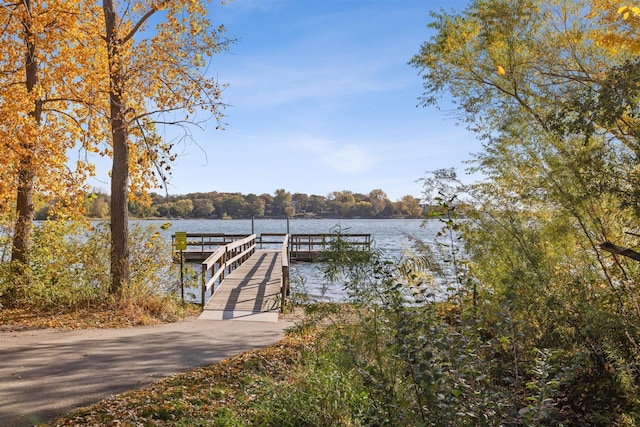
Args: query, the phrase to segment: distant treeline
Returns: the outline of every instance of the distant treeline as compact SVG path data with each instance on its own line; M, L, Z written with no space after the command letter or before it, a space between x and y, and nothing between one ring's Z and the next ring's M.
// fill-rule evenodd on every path
M423 209L417 197L408 195L393 203L382 190L373 190L368 194L361 194L348 191L335 191L326 196L310 195L302 193L291 193L281 188L272 194L262 194L220 193L216 191L205 193L192 193L167 197L156 193L151 193L151 203L129 202L129 213L132 217L139 218L169 217L174 218L225 218L278 217L287 216L292 217L365 218L419 218L423 216ZM86 214L91 218L105 218L109 216L110 196L96 191L86 200ZM38 217L47 217L47 206L38 211Z
M214 192L167 196L151 193L151 204L134 201L129 203L129 212L131 217L140 218L168 217L179 218L201 218L205 219L224 218L279 217L285 216L294 217L391 218L419 218L423 216L423 209L418 198L408 195L397 201L391 201L383 190L376 189L367 194L354 193L350 191L335 191L326 196L312 195L301 193L291 193L283 189L278 189L272 194L250 194ZM93 218L108 218L110 205L110 196L96 191L88 197L85 204L87 216ZM46 219L49 207L43 206L38 212L38 219Z

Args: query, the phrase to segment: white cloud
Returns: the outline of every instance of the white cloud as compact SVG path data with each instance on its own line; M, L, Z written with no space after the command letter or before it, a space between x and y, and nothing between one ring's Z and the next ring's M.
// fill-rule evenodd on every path
M404 82L393 82L378 74L377 65L372 62L368 65L360 61L350 62L354 59L334 57L332 64L310 63L291 63L284 60L277 65L255 60L240 65L219 73L220 80L229 83L228 94L231 99L228 100L231 104L244 107L251 106L261 108L286 105L301 101L307 103L334 102L345 97L352 97L363 94L396 90L404 86Z
M340 174L355 174L367 172L375 165L375 159L363 146L351 143L349 144L343 144L337 141L326 140L311 138L293 138L286 144L292 149L306 154L322 166Z
M373 159L369 155L362 147L355 145L349 145L338 148L334 146L331 150L321 155L321 160L328 165L337 171L343 173L353 174L367 171L373 163Z

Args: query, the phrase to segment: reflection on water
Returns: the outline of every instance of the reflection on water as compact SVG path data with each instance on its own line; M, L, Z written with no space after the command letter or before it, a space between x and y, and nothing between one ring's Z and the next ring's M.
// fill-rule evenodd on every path
M256 234L269 233L281 233L304 234L329 233L338 230L344 233L372 234L373 247L383 250L390 258L399 258L404 252L412 250L409 235L426 242L433 242L442 225L438 220L431 220L424 224L422 220L413 219L401 220L351 219L292 219L288 221L283 219L256 219L255 221L247 220L148 220L131 221L140 225L156 227L167 240L177 231L184 231L190 233L252 234L252 229ZM344 299L341 284L327 284L323 276L323 265L319 263L297 263L291 266L292 286L304 281L304 288L310 298L339 301ZM200 289L187 289L185 294L194 294L199 301ZM163 230L159 227L168 222L173 223L169 229Z

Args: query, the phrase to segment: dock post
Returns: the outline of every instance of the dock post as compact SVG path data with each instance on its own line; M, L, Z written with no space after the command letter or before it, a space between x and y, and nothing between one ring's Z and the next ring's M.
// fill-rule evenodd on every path
M203 310L206 302L206 286L207 278L206 280L207 269L206 265L202 265L201 282L201 307Z
M281 292L281 305L280 309L281 313L284 313L286 309L286 304L287 298L290 294L290 288L289 265L283 265L282 268Z

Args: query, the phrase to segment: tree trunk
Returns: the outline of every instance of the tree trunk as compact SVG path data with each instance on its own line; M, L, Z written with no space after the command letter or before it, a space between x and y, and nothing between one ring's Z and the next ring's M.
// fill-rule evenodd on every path
M123 103L123 92L124 76L119 53L121 41L118 39L116 31L117 19L113 0L103 0L103 10L105 19L106 39L108 51L110 78L110 121L112 137L113 153L111 184L111 293L116 294L120 293L123 287L129 282L130 276L128 214L128 165L129 161L128 142L128 133L125 120L125 107Z
M19 163L16 203L16 211L17 215L12 244L12 273L19 276L24 272L24 266L29 263L30 235L35 210L33 201L34 183L36 174L32 163L36 144L30 140L21 142L25 152ZM27 93L32 93L38 84L38 63L36 53L36 39L33 33L30 18L32 10L31 0L24 0L23 4L26 9L27 18L23 21L25 48L25 67L26 87ZM42 113L41 101L37 100L30 114L34 121L36 126L40 126Z
M12 245L12 254L13 274L20 273L25 265L29 263L30 241L30 234L33 222L34 210L33 196L35 173L30 169L31 165L31 156L27 156L20 161L20 170L18 174L19 179L17 191L16 204L17 219L16 220Z
M609 252L615 255L621 255L632 259L636 261L640 261L640 253L637 252L631 249L619 246L607 241L600 244L600 248L605 251Z

